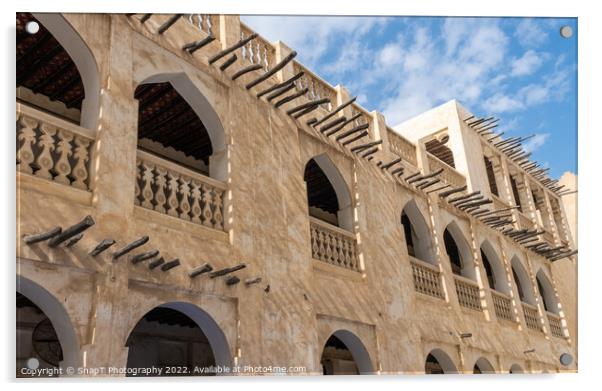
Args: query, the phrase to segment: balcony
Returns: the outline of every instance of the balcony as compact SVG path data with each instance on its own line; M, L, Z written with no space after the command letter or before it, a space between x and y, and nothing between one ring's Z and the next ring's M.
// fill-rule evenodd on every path
M537 307L526 303L522 302L523 311L527 328L534 330L541 331L541 326L539 320L538 312Z
M560 338L564 338L565 337L563 333L560 317L558 315L548 312L547 311L547 316L551 334L556 337Z
M511 298L506 295L501 293L497 291L491 290L492 299L495 313L498 319L502 319L510 321L514 321L512 314L512 305Z
M477 283L471 280L461 276L454 275L454 279L458 300L461 306L477 311L482 311L480 296L480 291Z
M225 184L179 165L143 151L137 150L136 175L135 205L180 219L218 230L224 230L224 194L226 190Z
M17 144L16 149L17 171L22 174L31 175L48 181L82 190L89 191L89 165L90 149L94 139L94 133L91 131L23 104L17 104L16 112L17 124Z
M460 173L433 155L429 153L427 153L429 169L431 173L443 168L443 171L440 177L445 183L449 184L453 187L461 187L466 185L466 178Z
M410 256L410 262L412 269L414 285L416 292L442 299L445 299L441 285L440 272L436 267L414 258Z
M355 236L351 233L340 228L317 219L310 216L310 225L311 239L312 257L317 260L356 272L360 271L357 255L357 246Z

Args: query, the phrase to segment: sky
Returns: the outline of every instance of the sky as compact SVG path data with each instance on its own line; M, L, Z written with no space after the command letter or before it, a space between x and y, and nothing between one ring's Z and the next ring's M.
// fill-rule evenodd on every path
M452 99L456 99L478 117L494 115L501 120L498 129L507 137L536 135L524 144L525 149L532 152L531 159L550 169L550 176L558 178L566 171L577 172L577 20L573 18L460 18L432 17L242 16L242 21L271 42L280 40L299 53L296 59L333 85L342 84L365 109L381 111L390 127ZM563 38L559 33L561 26L572 26L572 38Z

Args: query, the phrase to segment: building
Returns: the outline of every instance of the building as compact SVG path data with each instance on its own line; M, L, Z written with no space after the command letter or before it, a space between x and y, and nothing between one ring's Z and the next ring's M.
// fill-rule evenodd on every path
M381 113L363 110L342 86L333 87L293 59L295 52L281 42L269 43L232 15L42 14L17 13L17 376L30 376L28 360L34 356L42 369L78 368L75 375L106 376L140 375L155 365L165 375L374 373L378 374L576 371L576 254L563 205L562 190L542 170L529 163L512 140L497 146L489 129L492 119L476 117L454 100L391 129Z

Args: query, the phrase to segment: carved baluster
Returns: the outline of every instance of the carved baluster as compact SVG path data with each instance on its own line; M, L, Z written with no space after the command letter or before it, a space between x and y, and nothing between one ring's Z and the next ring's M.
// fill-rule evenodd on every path
M343 248L345 243L346 243L346 239L343 237L339 237L338 240L338 257L339 263L344 262L345 257Z
M21 115L19 119L19 123L21 127L19 131L18 140L22 143L17 152L17 170L25 173L32 174L33 172L31 165L34 161L34 154L32 150L32 146L36 141L36 136L35 129L38 124L37 120Z
M153 209L152 201L153 199L152 182L153 184L153 173L154 165L146 161L142 161L142 179L144 183L142 191L142 201L141 205L146 208Z
M327 261L326 257L325 238L325 234L320 228L319 233L318 239L319 247L319 259L323 261Z
M193 179L191 183L192 189L192 205L191 209L192 217L192 222L199 224L201 224L201 220L200 218L202 210L201 209L201 192L200 185L197 181Z
M340 238L338 235L334 235L333 238L333 244L332 242L333 252L332 256L334 264L340 264L339 251L340 242Z
M189 215L191 208L189 200L190 194L191 193L189 185L192 179L182 176L180 179L180 192L181 196L180 207L180 218L186 220L190 220L190 215Z
M178 209L178 202L177 195L179 186L178 181L178 177L177 173L171 172L173 171L168 170L168 188L170 192L168 197L167 204L168 207L167 212L168 215L176 217L178 216L177 207Z
M70 181L67 175L69 175L71 171L71 166L68 158L72 155L72 149L71 142L73 139L73 134L67 132L59 128L58 133L58 137L57 150L59 154L59 157L55 166L55 170L58 175L54 179L55 181L60 183L69 185Z
M213 217L214 221L214 228L221 230L223 229L223 202L222 198L224 193L218 189L214 189L215 197L213 202L214 206L214 213Z
M202 214L203 218L203 225L213 227L212 220L213 214L211 209L212 199L212 190L210 186L203 184L202 187L202 192L203 210Z
M318 232L316 228L312 226L311 229L311 235L312 253L312 257L315 259L319 259L319 249L317 235L318 237Z
M57 130L54 126L42 123L39 125L40 133L40 138L37 145L42 149L36 160L36 162L39 168L35 173L36 176L47 179L52 179L52 174L50 171L53 167L54 164L51 153L55 148L54 136Z
M155 203L154 210L161 213L166 213L165 205L166 199L165 191L167 179L167 171L164 167L156 166L155 171L155 176L154 181L156 188L154 195L154 201Z
M90 141L81 137L75 136L74 141L75 144L74 155L76 162L71 174L74 179L72 186L81 189L87 189L87 186L85 182L88 177L88 170L87 165L89 157L89 151Z
M142 179L141 170L141 162L138 158L136 161L136 168L135 189L135 193L134 204L136 205L140 205L140 201L139 199L141 194L140 183Z

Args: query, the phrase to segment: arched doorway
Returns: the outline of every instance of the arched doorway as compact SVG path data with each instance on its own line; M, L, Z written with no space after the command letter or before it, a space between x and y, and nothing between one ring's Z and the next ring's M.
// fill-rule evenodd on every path
M491 374L495 373L495 370L492 365L486 358L482 357L475 362L475 363L473 367L473 374Z
M432 248L432 241L431 232L422 214L418 208L415 201L412 200L407 203L403 209L401 217L401 223L404 231L408 253L410 256L431 264L435 264Z
M349 231L353 230L352 206L350 193L346 184L342 176L327 155L323 154L309 160L304 169L304 181L306 182L308 203L309 215L320 220Z
M16 15L17 36L16 49L16 74L17 101L94 131L98 122L99 112L100 86L97 64L91 52L78 34L60 14L44 13L36 14L21 12ZM36 32L25 30L28 23L37 24L40 29Z
M451 374L458 373L456 367L450 357L441 349L433 349L427 356L425 362L425 374Z
M30 376L27 372L21 370L26 368L33 369L38 368L57 369L56 376L59 375L58 368L79 367L81 362L80 356L79 343L71 321L62 304L48 291L36 283L22 276L17 276L16 309L16 359L17 377ZM34 358L33 362L28 360Z
M452 273L471 279L475 280L475 273L470 246L456 223L452 222L445 228L443 236L445 249L452 267Z
M512 374L520 374L524 373L524 371L522 367L518 364L514 363L510 368L509 373Z
M373 366L370 359L369 353L359 338L349 331L345 330L338 330L330 336L326 342L322 351L321 362L324 375L346 375L369 374L374 372Z
M526 303L531 305L535 305L535 299L533 291L531 288L531 281L528 274L518 257L514 256L511 262L512 273L513 277L521 302Z
M128 356L127 360L128 376L133 376L137 368L160 368L161 372L141 374L151 376L208 376L226 373L223 368L231 366L230 351L224 334L214 320L204 311L190 303L180 302L172 302L154 308L147 312L137 323L130 333L125 344L128 348ZM167 368L186 368L174 372Z

